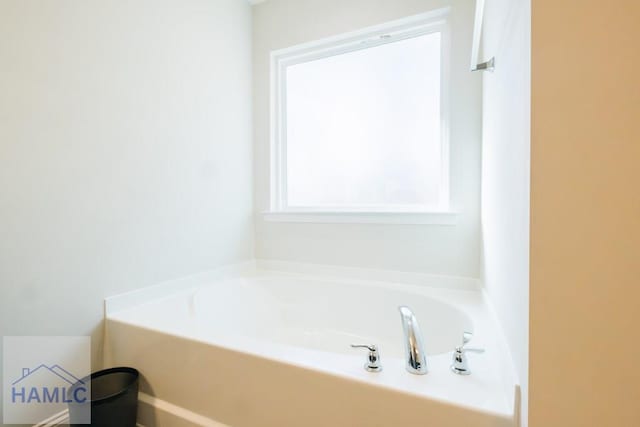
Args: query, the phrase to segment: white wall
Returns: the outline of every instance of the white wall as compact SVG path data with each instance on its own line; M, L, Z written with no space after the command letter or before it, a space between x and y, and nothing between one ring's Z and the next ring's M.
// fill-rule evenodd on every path
M522 424L526 426L527 410L528 359L529 269L530 105L530 52L530 0L486 0L483 33L483 52L484 60L496 56L496 68L494 73L483 72L483 131L482 154L482 203L483 281L503 328L504 334L509 345L522 389Z
M256 256L260 258L410 271L472 277L479 277L479 250L480 246L479 205L481 106L481 76L468 72L474 2L467 0L349 0L270 0L253 7L254 122L256 233ZM259 213L269 209L269 57L270 51L342 33L420 13L452 4L452 38L451 131L450 138L452 165L451 180L453 209L461 213L457 226L403 225L306 224L265 222Z
M103 297L124 291L253 257L251 126L251 11L247 2L238 0L58 0L54 1L2 0L0 4L0 335L94 335L94 367L99 363L99 347Z

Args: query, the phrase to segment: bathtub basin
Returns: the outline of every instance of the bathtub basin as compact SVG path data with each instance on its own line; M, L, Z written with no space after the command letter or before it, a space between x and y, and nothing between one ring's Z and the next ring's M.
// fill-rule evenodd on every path
M514 402L517 397L517 387L510 373L510 361L480 291L454 290L394 283L332 278L260 270L212 280L202 277L188 284L178 284L167 294L144 299L138 294L136 303L107 305L105 356L107 365L132 365L141 371L141 423L147 426L335 426L515 426ZM428 374L423 376L412 375L405 370L401 321L397 308L400 304L410 306L419 321L427 354ZM451 351L460 344L463 331L474 332L472 344L487 351L481 355L469 355L472 375L465 377L450 373ZM349 347L352 343L378 345L383 371L378 373L366 372L363 368L367 352Z
M344 283L279 276L281 277L259 277L230 279L195 291L192 298L192 314L197 327L203 335L212 340L227 336L241 336L265 342L333 353L354 355L358 353L349 346L353 343L376 344L385 358L403 358L402 331L397 307L408 303L416 313L420 313L426 351L431 355L450 352L459 342L463 332L473 330L472 321L464 312L439 300L416 294L410 300L404 291L362 283L352 283L346 287Z

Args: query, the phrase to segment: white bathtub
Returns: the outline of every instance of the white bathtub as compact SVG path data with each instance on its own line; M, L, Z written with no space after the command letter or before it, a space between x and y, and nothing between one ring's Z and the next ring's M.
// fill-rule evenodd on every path
M149 299L144 292L114 299L107 306L106 362L110 365L127 365L137 367L143 375L141 423L148 426L317 426L514 426L517 390L507 352L479 291L455 290L349 279L321 278L306 275L255 271L238 277L213 280L202 277L152 290L155 299L142 303L134 302ZM401 322L397 308L400 304L410 306L419 321L427 353L428 375L412 375L405 370ZM472 346L485 348L485 354L469 354L472 376L454 375L449 368L452 350L459 344L464 331L474 331ZM363 369L367 352L349 347L352 343L375 344L379 347L383 372L371 373Z

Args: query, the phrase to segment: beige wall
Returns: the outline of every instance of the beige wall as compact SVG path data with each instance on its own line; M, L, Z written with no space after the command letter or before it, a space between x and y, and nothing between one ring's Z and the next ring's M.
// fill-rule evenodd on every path
M530 343L530 427L602 426L635 427L640 425L640 305L640 81L640 4L637 0L562 2L555 0L534 0L532 4L532 120Z
M99 368L103 297L252 257L252 212L250 6L241 0L54 0L1 0L0 5L0 335L94 335L94 368Z
M468 72L474 8L472 0L270 0L253 7L254 123L256 234L256 257L261 258L441 274L479 278L479 206L481 109L481 75ZM265 222L259 213L269 209L269 55L271 51L414 15L451 4L452 45L451 124L450 136L452 208L460 213L457 226L425 225L333 224L313 224Z

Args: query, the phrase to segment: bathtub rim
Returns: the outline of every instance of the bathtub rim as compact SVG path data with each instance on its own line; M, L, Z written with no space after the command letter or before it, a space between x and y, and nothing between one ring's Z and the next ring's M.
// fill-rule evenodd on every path
M416 286L420 289L427 288L479 291L483 290L479 279L470 277L441 275L425 273L363 268L311 263L304 263L267 259L254 259L225 265L216 268L138 288L134 290L107 296L104 300L104 312L105 316L148 301L195 288L211 281L236 277L240 275L263 272L270 272L291 275L307 275L317 278L398 284L410 286Z

